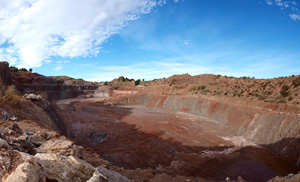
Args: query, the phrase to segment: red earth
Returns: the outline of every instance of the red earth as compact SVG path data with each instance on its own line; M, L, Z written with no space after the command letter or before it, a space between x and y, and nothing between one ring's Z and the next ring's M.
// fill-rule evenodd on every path
M114 165L128 169L145 169L149 167L156 170L159 173L165 173L170 175L197 176L209 180L214 180L218 181L223 180L227 177L235 180L239 175L244 179L251 181L266 181L278 175L286 175L292 172L297 172L294 167L274 154L265 149L255 145L241 137L234 136L232 130L225 125L207 118L181 112L175 112L160 110L152 110L141 105L110 106L94 100L96 99L87 99L75 100L63 100L56 102L56 109L64 122L67 137L74 139L78 144L94 150L103 158L109 161Z

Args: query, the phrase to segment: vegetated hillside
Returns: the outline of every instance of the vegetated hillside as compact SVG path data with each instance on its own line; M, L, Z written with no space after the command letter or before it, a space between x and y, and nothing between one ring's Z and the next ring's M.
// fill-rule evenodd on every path
M147 88L146 91L154 93L170 95L186 95L205 96L203 95L212 96L220 96L241 98L251 100L258 100L266 102L275 103L286 103L295 105L299 105L300 101L300 75L287 77L282 77L270 79L256 79L248 77L243 77L239 78L216 75L207 74L192 76L188 74L182 75L175 75L170 77L166 79L161 79L153 81Z
M146 86L148 85L149 81L144 81L144 79L140 80L141 79L133 80L135 79L130 79L126 77L121 76L118 78L114 79L106 84L113 87L118 88L120 90L130 90L138 88L136 87Z

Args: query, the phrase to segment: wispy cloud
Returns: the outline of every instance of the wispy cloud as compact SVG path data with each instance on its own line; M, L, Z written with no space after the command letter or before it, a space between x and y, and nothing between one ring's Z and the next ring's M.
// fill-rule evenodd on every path
M47 60L52 56L58 56L71 58L78 57L96 56L99 52L100 46L107 38L116 33L130 21L138 19L143 14L148 14L155 6L165 4L166 0L116 0L112 1L102 0L11 0L0 0L0 58L8 61L12 64L16 64L27 67L37 67L43 65L43 60ZM178 3L178 0L173 1Z
M289 12L290 18L296 21L299 20L300 20L300 11L298 7L299 5L296 1L284 0L265 0L268 5L275 5L279 7L280 7L281 10L288 10Z
M300 20L300 15L298 14L290 14L290 16L293 20L298 21L296 20Z
M297 68L299 56L299 54L291 54L291 52L281 52L264 50L260 52L253 52L249 53L243 52L220 52L218 55L206 53L181 57L162 58L160 61L151 61L134 64L123 66L117 66L113 65L109 66L105 66L97 68L98 71L86 74L84 79L91 81L109 81L120 76L137 79L144 79L148 80L172 76L175 74L183 74L188 73L192 75L196 75L208 73L239 77L244 76L253 76L257 78L269 78L281 76L286 76L294 74L299 74L299 70L295 68L293 72L293 67ZM275 72L275 74L273 70L279 70Z

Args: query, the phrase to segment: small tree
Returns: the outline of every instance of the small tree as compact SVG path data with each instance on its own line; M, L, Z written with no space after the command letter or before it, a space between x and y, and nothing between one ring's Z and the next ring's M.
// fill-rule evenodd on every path
M135 81L135 85L139 85L141 80L139 79Z
M27 72L27 69L26 68L22 68L18 70L21 71Z
M31 68L30 67L29 72L31 72L32 74L33 69Z
M18 72L18 68L14 67L15 66L10 66L10 69L14 72Z

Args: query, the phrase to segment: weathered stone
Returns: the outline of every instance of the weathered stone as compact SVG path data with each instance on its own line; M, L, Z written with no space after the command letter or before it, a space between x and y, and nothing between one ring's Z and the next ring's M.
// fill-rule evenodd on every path
M46 181L46 174L44 169L39 159L24 153L19 152L12 149L8 144L6 140L0 139L0 181L5 182L29 182L27 181L35 182L39 182Z
M47 177L47 179L51 180L55 180L59 182L84 182L91 178L95 170L93 166L86 162L73 156L66 156L50 153L39 153L35 155L37 158L41 159L43 165L46 171Z
M106 181L111 182L129 182L131 181L124 176L114 171L112 171L100 166L101 167L97 167L96 170L93 175L87 182L102 182Z
M51 134L50 134L43 132L38 131L38 132L35 133L31 136L30 137L31 141L34 145L38 147L44 143L50 138L51 138Z
M9 144L13 147L12 148L19 151L24 152L31 154L35 154L36 152L35 147L31 141L30 137L28 135L24 134L25 135L20 135L20 136L15 138L13 137L9 137L8 142L9 140Z
M11 116L9 119L12 121L18 121L19 119L19 118L15 116Z
M10 74L10 70L9 65L7 62L0 62L0 90L4 91L7 87L7 86L11 84Z
M23 96L22 97L28 100L39 100L43 98L39 95L31 94L26 94Z
M31 135L35 134L35 132L29 129L27 129L26 132L27 135Z
M4 133L5 135L18 136L23 134L23 130L16 124L13 124L8 127L4 129Z
M72 155L77 157L80 158L82 157L82 147L76 145L72 142L68 140L64 140L60 139L61 140L49 140L40 146L37 151L40 153L53 153L68 156Z
M35 154L36 152L29 136L25 134L23 134L23 130L16 124L14 124L10 126L6 128L5 128L3 133L0 132L0 134L1 138L5 139L12 148L19 151L24 152L31 154Z
M3 179L3 182L29 182L27 181L34 182L45 182L46 180L46 172L43 167L40 160L37 158L24 153L21 153L21 158L22 156L23 163L19 164L10 174Z

